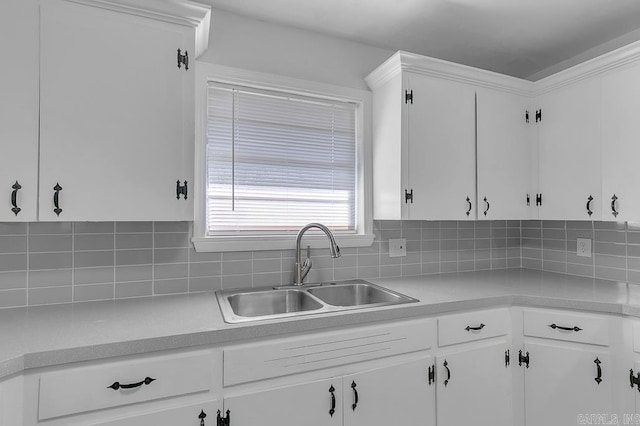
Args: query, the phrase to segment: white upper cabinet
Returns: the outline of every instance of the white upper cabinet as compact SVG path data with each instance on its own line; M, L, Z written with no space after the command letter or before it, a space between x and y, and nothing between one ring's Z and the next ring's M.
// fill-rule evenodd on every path
M367 77L367 82L373 91L374 185L374 219L454 220L474 220L480 216L484 218L488 206L487 219L517 219L530 217L526 205L526 194L529 189L528 131L524 123L525 108L531 83L484 71L399 51ZM476 94L483 109L477 118ZM505 92L494 91L486 88L506 88ZM482 186L483 193L477 193L477 184ZM476 157L476 148L481 142L482 146ZM523 94L510 96L510 92ZM481 132L477 140L476 131Z
M533 179L535 175L535 146L532 122L534 121L530 106L531 99L525 95L481 88L477 92L477 137L478 199L478 219L506 220L511 219L526 219L530 217L532 210Z
M405 86L412 98L410 102L403 104L406 115L406 148L403 153L406 157L405 163L407 180L404 187L409 193L410 198L407 203L408 219L449 220L474 220L476 207L475 186L476 165L475 160L475 91L472 86L425 76L407 73Z
M35 221L37 217L38 98L38 7L35 1L15 0L3 0L0 5L0 48L10 58L3 67L0 82L0 145L2 152L0 159L0 221Z
M43 3L41 9L40 179L39 220L90 221L191 220L193 215L192 190L194 130L194 69L197 53L196 40L201 31L192 25L190 19L161 15L160 11L124 13L129 8L118 4L96 7L71 2L51 0ZM208 19L208 8L198 9L190 2L185 7L202 15L202 20ZM179 193L186 180L187 194Z
M536 111L541 111L541 120L537 124L538 129L539 183L536 193L541 195L541 204L539 208L539 218L545 220L598 220L602 219L601 200L601 187L602 183L600 153L601 117L601 82L599 78L590 78L547 93L538 98Z
M603 174L601 207L603 220L628 221L636 221L640 219L640 169L638 161L640 157L640 144L638 140L640 133L640 64L636 63L630 66L614 71L604 76L602 80L602 154Z

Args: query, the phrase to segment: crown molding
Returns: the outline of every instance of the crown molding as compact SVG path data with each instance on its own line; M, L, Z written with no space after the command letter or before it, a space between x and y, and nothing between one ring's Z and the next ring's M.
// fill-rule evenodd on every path
M527 96L533 96L533 83L525 80L459 64L402 51L398 51L367 76L365 80L370 89L374 90L398 75L402 72L409 72L473 85Z
M590 78L598 76L640 60L640 42L635 42L599 56L535 82L534 85L534 91L537 96L578 82Z
M196 46L195 58L199 57L208 47L211 16L211 7L207 5L187 0L65 0L70 2L82 4L127 14L189 27L194 29L195 33L195 48Z

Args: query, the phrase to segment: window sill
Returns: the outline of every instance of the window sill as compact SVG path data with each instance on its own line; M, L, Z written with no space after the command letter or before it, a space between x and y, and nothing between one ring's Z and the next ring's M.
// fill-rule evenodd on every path
M284 250L294 250L296 240L295 236L289 236L285 237L279 236L270 237L266 236L249 236L245 237L231 236L226 236L222 237L193 237L192 241L197 252L222 252L245 251ZM343 248L362 247L368 247L373 244L374 234L358 234L356 235L335 235L335 239L339 247ZM304 236L304 246L309 245L313 248L327 248L328 244L326 236Z

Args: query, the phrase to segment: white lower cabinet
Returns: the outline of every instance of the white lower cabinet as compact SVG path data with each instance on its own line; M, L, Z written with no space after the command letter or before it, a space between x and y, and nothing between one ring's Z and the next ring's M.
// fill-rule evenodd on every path
M505 339L500 341L477 347L460 349L437 356L437 426L477 425L513 426L511 371L508 358L509 344Z
M314 426L337 425L353 426L416 425L435 426L435 388L429 384L428 371L433 362L430 356L421 359L352 374L311 381L289 386L285 386L238 394L224 398L224 412L228 410L233 426L273 425L284 426Z
M23 383L24 381L22 376L17 376L0 382L0 426L15 426L23 424L23 418L22 420L24 399L23 396Z
M611 357L606 350L587 349L563 346L557 344L527 343L524 348L529 358L529 367L525 369L525 425L530 426L564 426L572 424L580 424L578 419L599 415L609 415L614 413L613 394L614 378Z

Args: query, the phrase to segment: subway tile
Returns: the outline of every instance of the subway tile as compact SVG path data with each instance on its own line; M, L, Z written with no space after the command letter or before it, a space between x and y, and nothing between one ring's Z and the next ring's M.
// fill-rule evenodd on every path
M524 268L538 270L542 270L542 261L541 259L537 259L523 258L522 261L522 267Z
M253 287L280 286L281 284L281 272L275 273L258 273L253 275ZM333 275L333 270L331 272ZM221 283L221 277L220 280Z
M247 260L251 260L253 256L252 257L252 252L225 252L223 253L222 254L222 260L227 261ZM295 257L295 252L291 251L293 255L292 257ZM306 255L306 250L305 253Z
M520 228L507 228L507 238L510 239L518 239L518 240L522 237Z
M189 246L189 235L186 233L157 233L157 231L154 235L154 248L181 248Z
M0 222L0 235L24 235L28 233L28 223L22 222Z
M480 250L475 250L474 256L475 260L483 260L490 259L491 257L491 250L489 249L482 249Z
M626 228L626 226L624 222L593 222L594 228L597 230L620 230L624 231Z
M121 298L138 297L144 297L153 295L153 285L152 281L139 281L137 282L119 282L115 284L115 298L117 299Z
M41 305L63 303L68 303L72 302L72 286L67 286L63 287L49 287L30 289L28 291L28 303L30 306L35 305Z
M640 284L640 271L634 271L630 270L626 273L628 274L627 280L631 283Z
M559 262L549 261L543 260L542 266L544 271L556 272L561 273L566 273L567 268L567 264L564 262Z
M188 248L174 248L172 249L155 249L153 252L153 259L154 263L158 264L163 263L184 263L188 261Z
M440 237L440 230L438 229L423 229L422 232L422 239L423 241L428 240L438 240ZM471 234L471 238L473 238L474 233L472 229ZM466 229L465 232L467 231Z
M595 230L595 241L601 242L624 243L626 242L626 233L621 231L601 230Z
M467 261L462 261L458 262L458 271L463 272L469 271L473 271L475 268L475 263L472 259Z
M503 259L507 257L506 254L507 253L506 248L492 248L491 251L491 258L494 259Z
M357 278L357 267L348 267L346 268L335 268L334 271L334 279L338 281L344 280L355 279ZM381 269L383 268L381 265ZM284 281L283 284L285 284Z
M424 263L430 263L439 262L440 260L440 255L439 251L423 251L421 254L421 262Z
M491 240L489 239L476 239L474 242L474 247L476 250L479 249L490 249L491 245Z
M591 265L585 265L568 263L567 266L567 273L571 275L576 275L586 277L594 277L594 267Z
M386 278L391 277L398 277L402 276L402 265L384 265L380 267L380 277Z
M228 276L223 276L221 281L223 290L236 289L245 289L252 288L252 275L232 275ZM293 278L287 282L293 282Z
M440 232L440 238L443 240L456 240L458 237L458 233L457 228L452 228L454 229L441 229Z
M407 255L403 257L400 257L402 265L403 264L417 264L421 263L421 253L419 252L413 252L411 253L407 253Z
M411 252L417 252L421 251L421 241L419 240L407 240L406 245L406 250L408 253Z
M596 267L600 266L612 268L626 269L627 260L626 257L611 256L605 255L600 255L596 254L594 259Z
M475 240L471 239L466 240L462 239L458 240L458 249L461 250L471 250L475 248Z
M487 270L491 269L491 260L489 259L476 259L475 262L475 269L478 270Z
M524 220L520 222L523 229L526 228L542 228L542 221L538 220Z
M593 222L589 221L566 221L566 226L568 230L592 230L593 228Z
M440 263L422 263L422 273L425 274L435 274L440 272Z
M342 255L341 257L333 260L333 264L335 268L342 267L355 267L357 266L357 262L358 256L356 255ZM388 254L384 256L384 257L388 257Z
M402 238L402 234L401 230L397 229L399 230L381 230L380 233L380 241L385 242L389 240L389 239L393 239Z
M115 246L117 250L130 249L147 249L152 248L153 242L153 234L135 233L131 234L116 234Z
M28 279L28 288L51 287L59 287L72 285L72 269L60 269L58 270L30 271Z
M113 282L108 284L94 284L90 285L74 286L73 290L74 294L74 301L79 302L83 301L104 300L109 300L114 298L114 287L115 289Z
M114 265L114 251L93 251L91 252L75 252L74 257L74 263L75 267L79 268L90 267L105 267Z
M440 229L440 222L438 221L421 221L421 227L423 230L428 229Z
M567 261L568 263L585 265L589 265L593 266L594 262L592 257L585 257L577 256L576 253L571 252L567 252Z
M12 235L10 236L0 236L0 253L4 254L9 253L23 253L27 252L27 237L18 235Z
M115 230L115 224L112 222L74 222L73 227L74 233L79 234L83 234L87 233L92 234L113 234Z
M440 265L440 270L442 273L446 273L457 272L457 269L458 261L452 262L446 261L448 262L441 262Z
M81 235L74 235L74 250L79 251L108 250L113 250L115 245L114 240L114 234L93 234L85 235L79 234Z
M189 279L189 292L210 291L216 291L222 289L222 280L220 276L215 277L193 277Z
M507 220L507 227L510 228L520 228L521 224L520 220Z
M206 253L208 252L196 252L193 248L189 248L189 262L203 262L222 261L222 253L218 252ZM278 259L282 257L282 253L278 250L279 251L274 251L254 252L254 258L259 259L266 258L278 258Z
M456 240L441 240L440 243L440 250L442 251L446 251L457 250L458 248L458 241Z
M475 256L475 251L473 250L460 250L458 253L458 260L459 262L464 261L474 260Z
M252 260L244 260L242 261L222 261L222 275L235 275L252 274Z
M507 262L506 258L500 259L496 259L492 258L491 261L491 269L505 269L507 266Z
M154 280L153 286L154 290L154 294L159 295L167 294L184 293L188 291L188 279L184 278L182 279Z
M358 278L364 279L371 278L378 278L380 275L380 271L379 266L365 266L363 267L358 267Z
M521 267L521 258L519 257L508 257L507 260L507 268L517 268Z
M0 290L18 289L27 288L27 273L28 272L23 271L12 272L0 272Z
M536 259L542 259L542 249L528 248L523 247L521 251L522 251L522 256L523 258Z
M424 251L438 251L440 248L440 241L438 240L429 240L427 241L423 240L421 246L421 250Z
M457 229L458 225L458 222L456 221L440 221L440 229Z
M488 228L484 229L480 228L476 228L475 231L475 238L477 239L486 238L490 238L491 236L491 230Z
M474 239L475 237L475 229L473 228L468 229L460 228L459 230L458 228L458 233L457 238L462 240L463 239Z
M627 261L627 269L631 270L640 271L640 258L628 258Z
M632 257L640 257L640 245L628 245L626 246L627 250L627 256Z
M500 238L498 239L492 239L491 242L491 248L506 248L507 246L507 240L505 239Z
M548 260L558 262L566 262L567 260L567 255L566 251L544 250L543 251L543 260L547 261Z
M402 263L402 258L400 257L389 257L388 254L382 254L380 257L380 265L398 265ZM435 253L440 253L438 252L432 252Z
M29 270L59 269L72 268L72 252L65 252L63 253L33 253L29 254Z
M491 222L489 221L483 220L485 221L481 220L475 222L475 228L478 229L490 229L491 225Z
M154 222L154 232L158 233L159 232L189 232L189 222Z
M358 255L357 257L358 267L367 266L374 266L379 264L380 262L380 255L376 254L371 254L367 255Z
M115 271L113 267L95 267L93 268L74 268L74 284L77 285L91 284L108 283L114 283Z
M153 232L153 222L116 222L115 227L115 233L149 233Z
M0 271L23 271L27 270L28 258L28 253L22 253L20 254L0 254Z
M204 262L202 263L192 263L189 265L190 271L189 273L191 277L218 276L222 274L222 262Z
M575 241L577 238L581 238L594 239L594 231L590 229L568 229L567 232L567 240L571 241Z
M625 282L627 278L626 274L626 270L622 269L617 269L597 266L595 268L595 278L624 282Z
M441 251L440 254L440 258L441 262L453 261L457 262L458 252L456 251Z
M379 226L381 230L397 230L401 229L402 223L402 221L396 220L379 220L375 222L379 225Z
M259 260L253 259L253 273L269 273L276 272L281 273L281 259L263 259Z
M593 252L597 254L602 254L618 256L627 256L627 246L624 244L609 243L599 242L594 242L593 245ZM568 250L575 251L577 248L577 243L570 243Z
M509 248L518 248L521 246L520 239L514 238L508 238L506 241L506 246Z
M52 252L67 252L72 250L72 235L33 235L29 237L29 253Z
M27 289L12 289L10 290L0 290L0 308L19 307L27 305Z
M630 244L640 244L640 232L633 232L629 231L628 233L627 231L627 243Z
M403 276L413 276L420 275L422 271L422 269L421 264L405 264L401 265L402 275Z
M558 250L566 250L566 240L549 240L543 239L542 241L542 245L543 249Z
M116 265L119 266L131 265L144 264L150 264L153 262L153 258L154 254L152 250L149 249L145 250L115 250L116 258ZM155 262L158 263L168 263L166 262ZM177 262L170 262L173 263L179 263ZM186 262L186 259L182 260Z
M152 265L134 265L130 266L117 266L115 269L115 276L116 282L144 281L151 280L153 275L153 269Z
M187 278L189 273L188 263L183 263L181 264L164 264L154 265L154 279L168 279Z
M548 229L544 228L542 232L542 238L544 239L548 239L565 240L566 238L566 231L563 229Z
M48 234L72 234L72 224L69 222L30 222L29 225L29 235Z
M333 268L329 269L311 269L307 276L305 280L306 283L320 283L329 282L333 281ZM255 275L253 276L254 282L254 287L257 286L255 282Z
M491 238L506 238L507 232L506 228L492 228L491 231L490 236L491 234Z
M507 224L506 220L491 220L490 222L491 228L505 228Z
M566 225L565 221L551 220L544 220L546 221L542 221L542 228L545 229L565 229Z
M375 242L370 246L357 248L357 254L376 254L380 253L382 244L379 242ZM255 252L258 253L260 252Z

